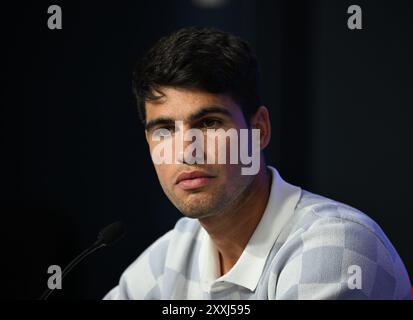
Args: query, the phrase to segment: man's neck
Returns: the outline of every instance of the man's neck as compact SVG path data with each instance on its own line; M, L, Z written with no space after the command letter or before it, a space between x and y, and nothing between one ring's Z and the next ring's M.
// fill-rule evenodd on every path
M200 223L208 233L218 250L220 259L221 275L227 273L238 260L259 223L267 205L270 191L271 179L271 175L267 171L266 166L262 166L262 168L251 184L239 198L237 202L227 210L217 215L200 219Z

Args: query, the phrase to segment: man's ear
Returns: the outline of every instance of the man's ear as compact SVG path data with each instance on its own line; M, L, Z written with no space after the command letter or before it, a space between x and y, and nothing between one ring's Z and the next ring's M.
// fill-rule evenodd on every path
M147 130L145 128L145 136L147 144L149 145L149 134Z
M265 149L265 147L269 144L271 137L271 126L269 113L268 109L264 106L260 106L252 117L250 121L252 130L253 129L259 129L260 131L260 146L261 150Z

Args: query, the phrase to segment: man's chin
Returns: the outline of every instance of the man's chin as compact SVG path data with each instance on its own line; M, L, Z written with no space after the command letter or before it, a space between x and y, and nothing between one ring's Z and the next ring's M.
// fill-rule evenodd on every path
M177 207L180 212L185 216L190 218L199 219L215 215L219 210L218 205L213 205L212 199L205 198L203 199L192 199L193 201Z
M200 219L218 214L226 205L226 197L220 192L216 190L213 190L210 188L199 189L198 192L186 192L183 194L180 192L176 192L174 195L174 201L172 201L177 209L185 216L191 218Z
M186 211L182 211L181 209L181 212L184 216L188 218L201 220L202 219L216 215L216 213L214 212L203 212L195 211L197 212L191 211L193 212Z

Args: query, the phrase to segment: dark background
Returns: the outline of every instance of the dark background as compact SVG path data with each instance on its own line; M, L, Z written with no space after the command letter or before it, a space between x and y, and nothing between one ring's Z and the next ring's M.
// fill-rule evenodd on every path
M77 254L94 241L99 229L114 221L123 219L128 231L123 240L91 257L75 269L63 282L63 290L54 293L51 299L100 299L117 283L122 271L152 242L172 227L180 215L163 194L151 163L131 91L131 71L137 59L161 36L188 25L215 26L243 37L255 48L261 64L263 101L270 109L273 127L273 139L267 154L267 162L277 167L285 179L308 190L349 204L367 213L381 225L403 259L412 279L413 273L411 182L413 178L412 128L413 48L413 3L409 1L356 1L228 0L222 7L205 9L188 0L150 1L20 1L16 5L0 3L1 43L1 140L0 145L1 275L2 297L12 299L35 299L46 289L47 267L52 264L64 266ZM353 4L360 5L363 11L363 30L350 31L347 27L347 7ZM63 30L47 29L47 7L59 3L63 12Z

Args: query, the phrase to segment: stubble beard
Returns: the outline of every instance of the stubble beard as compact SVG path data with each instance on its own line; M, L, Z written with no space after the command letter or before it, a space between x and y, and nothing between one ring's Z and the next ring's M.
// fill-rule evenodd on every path
M240 183L235 186L233 185L229 190L223 185L213 192L203 191L194 191L184 199L181 199L174 195L172 195L164 190L169 199L180 212L186 217L196 219L201 219L221 214L234 205L244 197L245 192L247 192L254 180L254 176L244 176L245 179L241 179L243 183Z

